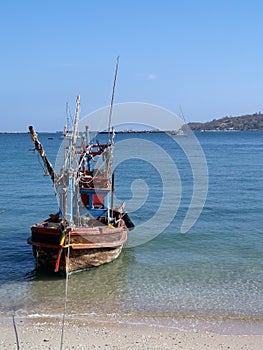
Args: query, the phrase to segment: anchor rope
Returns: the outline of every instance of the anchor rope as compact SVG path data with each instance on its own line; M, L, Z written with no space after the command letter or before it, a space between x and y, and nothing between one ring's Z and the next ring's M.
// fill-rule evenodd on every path
M9 301L12 305L13 312L12 317L12 322L15 335L16 342L16 346L17 350L20 350L20 345L18 333L16 325L15 317L16 313L13 302L13 300L10 295L9 290L6 290L7 296L7 297Z
M67 310L67 301L68 291L69 277L68 268L70 261L70 231L69 229L68 236L68 245L67 260L65 261L66 267L65 265L66 275L65 285L64 296L64 309L62 319L61 340L60 341L60 350L63 350L64 339L65 321Z
M13 326L15 334L17 349L18 350L20 350L20 345L19 340L18 333L15 320L15 315L13 315L12 318L13 322Z

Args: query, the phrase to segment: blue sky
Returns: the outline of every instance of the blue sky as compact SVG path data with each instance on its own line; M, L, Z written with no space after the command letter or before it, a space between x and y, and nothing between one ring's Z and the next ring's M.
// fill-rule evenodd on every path
M181 106L187 121L206 121L228 115L234 116L263 111L263 65L262 61L263 53L263 0L209 0L187 0L183 1L171 0L156 1L140 0L127 1L85 0L10 0L0 2L1 73L0 108L0 131L27 131L27 127L32 124L38 131L52 131L61 130L65 122L65 106L68 101L73 114L76 96L80 94L82 101L81 109L83 116L110 103L116 57L120 54L120 60L115 99L115 103L132 102L141 102L154 104L178 114Z

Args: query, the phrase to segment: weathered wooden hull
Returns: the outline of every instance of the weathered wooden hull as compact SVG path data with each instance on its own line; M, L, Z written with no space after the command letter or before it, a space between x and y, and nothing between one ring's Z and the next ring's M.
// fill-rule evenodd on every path
M97 227L79 228L72 229L62 232L58 225L46 222L42 222L31 227L32 235L28 240L28 244L32 245L37 267L42 267L50 271L61 272L65 274L86 269L90 267L99 266L113 261L120 255L123 245L127 239L127 231L126 227L116 228L109 227L105 225Z
M68 248L63 250L61 253L59 268L58 272L65 274L79 271L109 263L118 258L120 254L122 249L122 245L115 248L100 248L75 250L71 249L68 259ZM33 246L33 253L35 257L36 263L38 268L40 267L53 272L54 273L58 255L58 250L56 249Z

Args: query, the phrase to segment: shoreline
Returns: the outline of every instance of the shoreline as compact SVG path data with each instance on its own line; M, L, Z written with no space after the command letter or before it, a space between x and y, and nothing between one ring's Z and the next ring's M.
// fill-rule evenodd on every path
M63 349L150 349L173 349L198 350L209 349L213 350L218 349L225 349L238 350L242 349L251 350L261 350L263 341L263 333L251 335L239 334L221 334L210 331L208 325L214 325L214 320L202 320L204 323L195 324L192 329L187 329L185 320L174 320L173 326L163 319L161 324L160 319L154 318L133 319L128 322L112 317L103 317L86 316L72 317L66 315L63 333ZM62 330L62 317L52 316L31 315L31 317L11 316L0 317L0 332L1 334L0 345L1 350L15 348L17 343L20 349L60 349ZM225 325L231 331L236 328L232 326L236 321L230 320ZM257 328L262 330L262 322L257 322Z

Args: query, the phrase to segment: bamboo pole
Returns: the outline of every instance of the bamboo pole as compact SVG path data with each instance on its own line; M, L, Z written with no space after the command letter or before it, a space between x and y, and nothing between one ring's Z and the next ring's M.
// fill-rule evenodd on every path
M37 150L41 157L44 163L53 182L54 183L56 178L56 174L53 168L52 164L51 164L46 156L44 149L38 138L37 134L34 129L33 126L29 126L29 130L30 132L31 138L35 145L35 149Z
M112 117L113 106L114 100L115 88L117 76L119 61L119 55L117 58L115 71L113 87L112 92L111 102L110 107L110 111L108 123L108 145L110 142L110 133Z

